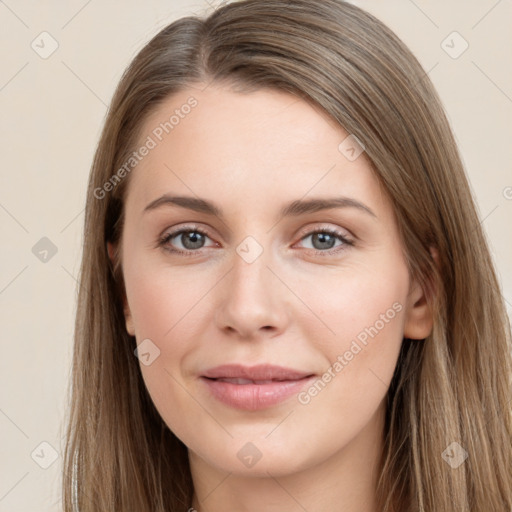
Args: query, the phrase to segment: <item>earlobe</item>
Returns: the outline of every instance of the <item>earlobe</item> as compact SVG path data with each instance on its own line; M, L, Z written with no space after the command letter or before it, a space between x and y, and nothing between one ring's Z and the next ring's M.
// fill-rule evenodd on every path
M135 331L132 316L128 306L126 306L125 309L125 321L126 329L129 335L131 336L135 336Z
M126 297L123 293L123 308L124 312L126 329L129 335L135 336L135 332L132 315ZM117 246L111 242L107 242L107 246L108 256L114 268L117 256Z
M404 328L404 337L409 339L422 340L431 334L433 327L433 320L432 301L428 299L425 291L415 280L411 286L411 290L407 300L406 316ZM439 267L439 255L436 248L432 247L430 249L431 257ZM436 293L433 287L431 293Z
M113 243L111 242L107 242L107 249L109 258L112 264L114 264L116 255L116 249Z
M406 316L404 328L404 337L410 339L421 340L426 338L431 333L433 326L433 314L430 305L427 300L424 292L419 284L415 283L413 288L408 298L408 302L406 310Z

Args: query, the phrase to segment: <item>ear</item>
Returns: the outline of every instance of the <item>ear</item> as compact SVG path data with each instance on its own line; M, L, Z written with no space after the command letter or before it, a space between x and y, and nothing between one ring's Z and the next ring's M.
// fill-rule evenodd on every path
M132 314L128 304L126 296L123 293L123 306L125 319L126 329L131 336L135 336L135 332ZM114 266L118 256L117 252L119 247L111 242L107 242L107 249L109 258Z
M427 300L427 296L424 290L416 280L411 283L407 303L404 330L404 337L409 339L422 340L431 334L433 326L433 317L432 306ZM430 250L431 255L437 265L439 265L439 259L438 252L433 246ZM431 290L435 293L434 289Z

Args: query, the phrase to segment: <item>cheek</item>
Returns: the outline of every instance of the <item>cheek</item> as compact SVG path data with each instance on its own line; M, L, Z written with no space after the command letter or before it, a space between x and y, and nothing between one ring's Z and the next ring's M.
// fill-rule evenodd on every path
M401 343L409 282L408 271L398 256L396 259L389 258L389 264L373 265L355 265L341 269L335 273L319 273L301 281L294 280L297 284L294 289L298 295L307 299L307 304L316 315L308 315L308 325L303 326L310 338L314 336L313 321L317 327L316 332L321 328L322 335L319 342L324 349L324 353L331 355L335 359L338 354L350 349L352 341L356 341L363 347L369 348L372 340L381 340L381 346L386 341Z
M134 324L137 338L153 338L163 340L172 337L175 326L182 322L187 322L189 316L199 304L202 298L211 287L210 280L206 275L191 279L189 273L188 275L175 268L167 267L160 265L138 264L134 259L133 265L130 261L125 270L125 278L127 298Z
M150 340L149 348L154 358L150 365L145 365L141 358L140 369L148 391L156 407L169 426L175 427L180 431L181 418L173 404L180 404L180 410L187 406L191 407L190 395L183 391L182 365L200 349L202 322L211 317L212 311L205 311L206 307L212 308L206 299L216 280L205 271L191 279L190 270L158 264L150 264L142 258L134 258L125 262L125 280L127 297L135 329L137 344Z
M149 366L140 361L140 369L147 390L157 410L169 428L187 443L193 443L193 436L189 440L191 422L200 425L202 409L197 407L191 393L185 390L187 384L183 382L181 367L183 361L196 350L200 339L193 330L200 310L200 300L209 287L198 289L196 280L193 284L174 269L160 267L156 269L146 269L132 274L132 279L127 281L127 294L134 322L137 344L143 343L147 338L155 345L150 345L157 355Z
M363 420L373 414L386 393L394 372L403 338L407 295L409 283L408 272L399 255L386 261L384 257L380 264L342 270L337 279L318 279L314 287L309 283L303 283L301 293L308 298L312 310L318 311L318 316L330 330L322 329L322 336L316 336L316 349L322 352L326 360L324 372L312 388L306 389L300 401L304 404L338 403L341 411L354 411L354 417ZM308 338L313 339L312 319L308 328Z

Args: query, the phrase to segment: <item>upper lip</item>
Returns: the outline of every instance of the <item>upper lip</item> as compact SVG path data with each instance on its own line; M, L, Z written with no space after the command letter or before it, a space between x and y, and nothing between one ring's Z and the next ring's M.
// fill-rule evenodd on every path
M206 370L201 376L214 379L225 378L243 378L251 380L297 380L314 375L312 373L274 365L264 364L253 366L247 366L239 364L226 364Z

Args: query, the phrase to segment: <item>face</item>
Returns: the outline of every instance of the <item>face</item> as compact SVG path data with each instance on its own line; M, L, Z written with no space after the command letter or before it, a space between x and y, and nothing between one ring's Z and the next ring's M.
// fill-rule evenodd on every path
M166 424L187 446L192 459L220 470L250 475L285 475L322 463L349 449L359 439L379 441L386 393L396 365L403 336L420 340L429 334L432 322L420 287L410 280L391 202L381 188L363 151L346 132L313 106L287 93L271 90L242 93L217 84L203 89L191 87L169 98L144 123L140 144L150 148L129 176L120 253L126 289L126 328L140 345L140 368L151 398ZM166 123L175 112L172 129Z

